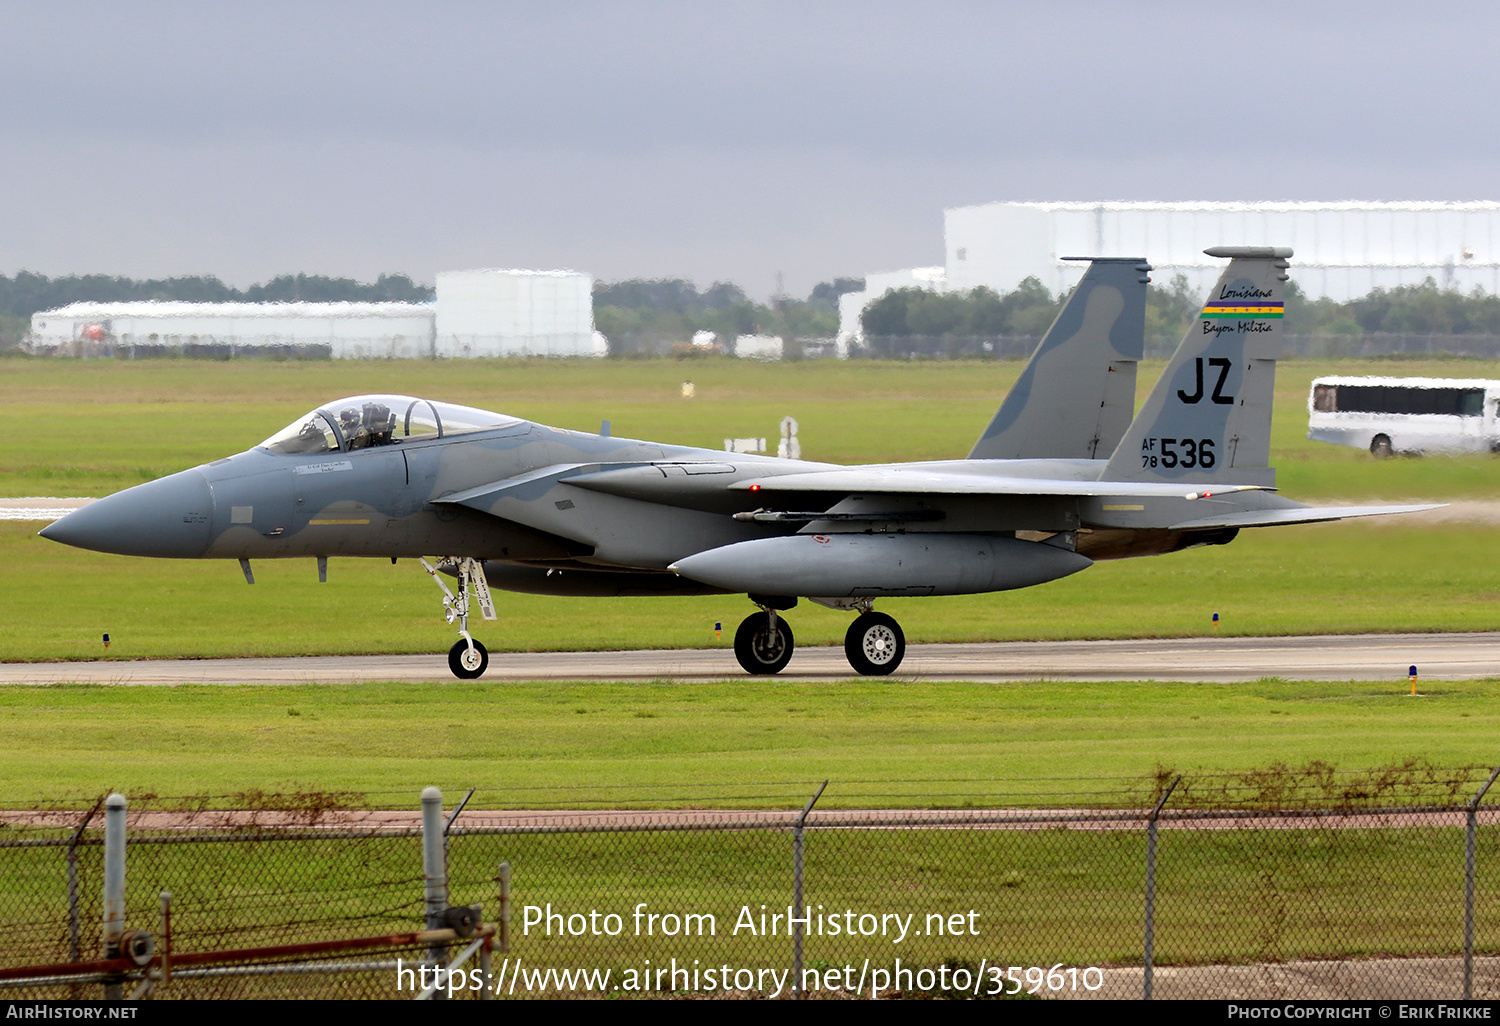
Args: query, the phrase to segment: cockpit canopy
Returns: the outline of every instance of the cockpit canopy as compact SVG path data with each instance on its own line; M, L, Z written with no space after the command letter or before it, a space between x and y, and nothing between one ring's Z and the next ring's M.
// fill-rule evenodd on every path
M439 438L507 426L520 421L516 418L479 409L399 395L365 395L334 401L298 419L259 445L274 452L289 454L312 454L393 445L415 440Z

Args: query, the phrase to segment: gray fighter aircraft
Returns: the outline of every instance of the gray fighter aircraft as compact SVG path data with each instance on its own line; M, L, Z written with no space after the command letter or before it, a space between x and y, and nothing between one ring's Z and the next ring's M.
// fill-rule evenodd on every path
M844 640L849 662L861 675L889 674L902 660L906 641L896 620L872 608L879 597L966 594L1028 587L1076 573L1096 560L1160 554L1234 539L1239 529L1421 510L1431 506L1309 507L1276 495L1268 448L1275 365L1279 353L1287 248L1221 247L1205 252L1231 261L1138 415L1130 417L1142 344L1146 271L1141 260L1095 260L967 460L848 467L667 445L556 429L495 413L406 396L376 395L339 400L312 412L246 452L123 491L70 514L40 532L50 539L99 551L157 557L238 559L248 582L253 558L316 557L323 580L328 556L417 557L443 590L445 616L460 629L448 660L457 677L476 678L487 669L488 653L467 628L473 604L485 619L497 618L490 590L597 596L745 593L758 608L735 632L735 656L750 674L779 673L793 656L794 638L784 614L802 598L857 614Z

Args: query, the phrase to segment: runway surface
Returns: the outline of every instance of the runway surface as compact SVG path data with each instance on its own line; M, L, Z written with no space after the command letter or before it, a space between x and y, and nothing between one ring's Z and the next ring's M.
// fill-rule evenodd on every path
M1500 676L1500 632L1454 634L1402 634L1252 638L1214 637L1148 640L911 645L892 682L922 680L989 682L1064 680L1150 680L1233 683L1276 677L1294 680L1391 680L1405 685L1410 665L1418 666L1419 681L1456 680ZM445 652L423 655L129 661L115 658L91 662L0 664L0 683L21 684L88 682L123 685L353 683L368 681L451 682ZM722 648L605 652L492 653L485 680L538 681L662 680L742 682L751 679L737 664L727 639ZM777 680L839 680L854 677L841 647L802 647Z
M94 501L91 497L20 497L18 498L0 498L0 520L32 521L48 523Z

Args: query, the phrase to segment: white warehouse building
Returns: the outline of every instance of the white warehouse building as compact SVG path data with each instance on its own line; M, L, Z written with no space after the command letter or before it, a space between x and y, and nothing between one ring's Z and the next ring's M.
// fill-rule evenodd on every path
M26 344L31 352L64 355L182 349L259 352L283 349L341 358L420 358L446 356L604 356L605 341L593 331L592 276L573 272L489 269L439 273L435 303L205 303L159 302L79 303L34 314Z
M138 301L107 303L81 302L33 314L27 344L32 352L60 355L88 355L97 351L143 351L188 348L226 348L231 351L316 350L323 346L333 358L416 358L431 354L433 319L432 304L380 303L207 303Z
M511 356L516 355L571 356L605 355L604 350L596 351L592 302L592 276L568 271L485 270L441 272L437 275L434 356Z
M1056 293L1074 286L1087 265L1062 260L1063 256L1143 256L1154 268L1152 280L1165 285L1180 273L1201 293L1209 289L1223 265L1201 251L1215 245L1268 245L1293 247L1291 276L1310 298L1329 297L1341 302L1368 294L1372 289L1418 284L1431 277L1440 287L1500 293L1500 202L1359 202L999 202L944 210L945 255L943 268L923 268L927 287L963 292L983 285L1003 294L1033 276ZM841 309L840 336L858 335L858 310L886 292L885 275L868 275L866 291L846 297Z

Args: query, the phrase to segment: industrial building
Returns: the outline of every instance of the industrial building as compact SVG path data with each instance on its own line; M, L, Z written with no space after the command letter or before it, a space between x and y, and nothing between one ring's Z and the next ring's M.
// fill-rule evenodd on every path
M1062 260L1070 256L1132 256L1144 258L1154 266L1153 281L1165 284L1181 273L1195 290L1207 291L1223 265L1201 251L1215 245L1269 245L1293 247L1292 278L1308 296L1347 301L1379 288L1418 284L1429 278L1443 288L1500 293L1500 202L999 202L944 210L945 265L867 276L866 291L841 296L840 337L858 336L860 311L898 282L939 290L967 291L983 285L1003 294L1031 276L1056 293L1068 289L1082 276L1085 265Z
M145 356L174 350L201 351L222 349L247 354L280 349L341 358L414 358L431 354L434 310L431 304L381 303L295 303L81 302L34 314L25 346L34 353L86 356L106 352Z
M434 303L195 303L167 302L79 303L34 314L25 346L33 353L84 356L110 352L145 356L157 352L293 353L341 358L394 358L606 355L606 342L593 329L592 276L575 272L489 269L439 273Z
M438 273L437 279L433 355L456 357L536 355L545 356L574 356L605 355L604 351L595 352L591 276L567 271L466 270Z

